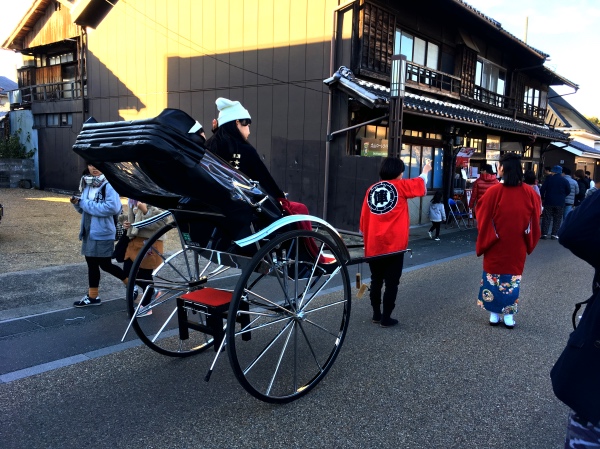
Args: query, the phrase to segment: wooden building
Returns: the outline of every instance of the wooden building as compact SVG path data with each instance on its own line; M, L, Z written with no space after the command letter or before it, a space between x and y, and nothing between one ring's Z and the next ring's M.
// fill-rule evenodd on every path
M4 45L29 56L28 65L19 70L20 101L14 108L31 108L39 134L40 180L42 188L75 189L83 164L70 149L83 122L91 116L100 121L129 120L154 116L166 107L183 109L208 128L217 113L214 100L221 96L241 101L253 117L250 139L284 191L339 228L357 230L361 203L367 186L376 181L381 158L400 137L389 134L390 123L401 125L401 148L397 154L407 163L407 176L415 176L425 158L433 159L434 169L428 188L452 194L456 155L461 148L473 148L470 168L495 160L505 151L522 152L525 166L537 171L544 151L551 142L566 142L569 136L544 124L549 86L560 84L575 85L542 65L549 55L529 46L503 29L502 25L459 0L423 0L415 3L386 0L224 0L220 2L195 0L78 0L37 0ZM406 56L406 85L401 122L395 114L390 122L390 77L394 55ZM422 214L427 200L411 203L413 224L428 220Z
M550 88L546 122L557 129L569 134L571 141L567 143L561 142L554 142L548 146L544 161L546 166L561 165L568 167L574 174L577 169L590 172L591 179L595 181L600 180L600 128L590 121L573 107L564 97L557 94L554 90Z

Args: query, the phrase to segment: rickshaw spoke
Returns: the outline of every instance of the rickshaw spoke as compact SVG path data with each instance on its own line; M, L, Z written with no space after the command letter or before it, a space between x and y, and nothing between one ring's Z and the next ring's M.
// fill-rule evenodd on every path
M176 306L167 319L155 335L153 339L152 338L152 342L153 344L163 331L167 325L173 317L177 311L177 307Z
M285 331L293 322L291 319L290 322L283 327L272 339L267 345L244 370L244 374L247 374L256 364L267 352L281 336Z
M291 336L293 332L295 327L295 323L291 323L293 324L290 329L287 336L282 349L279 356L275 369L268 386L266 393L268 396L270 393L274 382L280 367L283 356L286 350Z

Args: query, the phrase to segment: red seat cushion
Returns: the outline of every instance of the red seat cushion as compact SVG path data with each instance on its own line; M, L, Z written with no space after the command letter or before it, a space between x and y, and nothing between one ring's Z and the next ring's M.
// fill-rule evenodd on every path
M183 299L214 307L222 306L231 302L232 296L232 292L220 290L212 288L203 288L189 293L187 293L181 296Z

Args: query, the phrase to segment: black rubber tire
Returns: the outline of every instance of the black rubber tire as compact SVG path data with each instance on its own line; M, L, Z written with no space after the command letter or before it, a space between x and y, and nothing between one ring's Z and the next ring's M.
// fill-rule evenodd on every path
M240 277L230 305L227 324L227 347L230 363L239 383L253 396L268 403L285 403L293 401L305 395L323 379L336 359L345 337L350 316L351 304L350 281L347 268L342 261L341 253L330 238L314 231L294 230L281 235L266 243L255 255ZM316 263L317 258L304 248L305 239L313 239L319 249L336 259L332 264ZM339 286L334 286L335 281L339 281Z

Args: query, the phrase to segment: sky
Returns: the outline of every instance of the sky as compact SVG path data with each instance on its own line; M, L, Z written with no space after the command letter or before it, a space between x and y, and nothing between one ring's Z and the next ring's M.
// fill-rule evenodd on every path
M563 77L580 86L576 94L567 95L563 98L585 116L600 117L600 90L597 85L600 71L597 67L597 59L600 48L600 0L466 0L464 1L486 15L501 23L502 28L538 50L550 55L550 59L545 65ZM573 92L573 88L552 86L561 95ZM527 40L524 36L527 22Z
M584 115L600 117L600 88L596 85L600 69L596 68L600 42L600 0L464 0L484 14L500 22L505 30L537 49L551 56L545 65L579 86L579 90L574 95L571 88L558 86L554 88L566 100ZM6 39L32 4L32 0L0 0L0 46ZM16 81L15 67L21 63L12 51L0 50L0 74ZM527 38L524 37L527 22Z

